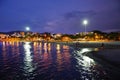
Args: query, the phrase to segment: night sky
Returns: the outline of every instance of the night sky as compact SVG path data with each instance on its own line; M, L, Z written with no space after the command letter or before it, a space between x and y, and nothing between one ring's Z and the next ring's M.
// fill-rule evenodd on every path
M84 26L82 23L83 20L86 19L90 22L89 23L87 26L87 31L97 30L106 31L120 31L120 0L0 0L0 31L3 32L19 30L25 30L25 27L28 26L31 28L31 31L36 32L46 32L65 33L70 33L83 32L84 30Z

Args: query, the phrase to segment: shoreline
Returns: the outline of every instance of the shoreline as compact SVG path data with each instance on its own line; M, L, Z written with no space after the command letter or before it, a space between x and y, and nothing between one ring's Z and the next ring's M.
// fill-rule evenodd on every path
M102 62L111 64L117 67L120 67L120 60L119 58L115 58L118 57L120 57L120 55L115 56L117 55L115 54L119 54L120 51L119 49L119 52L115 52L115 49L111 50L111 51L108 49L106 49L110 51L109 55L106 51L106 50L95 51L87 52L89 53L85 55L90 57L91 57L91 58L99 61ZM119 60L117 60L115 59L119 59ZM113 50L113 54L112 52ZM118 49L117 48L117 50L118 50Z
M45 43L50 43L63 44L67 45L71 47L78 48L94 48L107 49L120 49L120 41L109 41L105 42L93 41L95 42L91 41L87 41L75 42L71 41L73 42L56 41L5 41L5 43L9 43L10 42L14 43L17 42L15 43L24 42L31 42L32 43L36 42L40 43L38 42ZM4 42L4 41L3 40L3 42ZM2 43L2 42L1 41L1 43Z
M20 40L22 41L0 41L1 42L54 42L67 43L87 43L85 42L90 43L108 43L112 42L112 43L116 42L120 42L120 41L26 41L22 40L24 41Z
M116 58L117 59L116 57L120 57L120 55L115 56L117 55L115 54L119 54L120 50L116 53L115 50L111 50L110 53L110 54L105 51L107 50L103 51L105 50L99 50L101 51L96 52L98 51L92 51L87 53L86 56L90 57L91 58L99 64L101 65L102 63L102 67L104 67L107 72L108 75L109 73L110 77L109 75L110 79L115 79L113 78L119 79L119 76L116 74L120 74L120 68L119 70L120 64L120 58L117 62Z

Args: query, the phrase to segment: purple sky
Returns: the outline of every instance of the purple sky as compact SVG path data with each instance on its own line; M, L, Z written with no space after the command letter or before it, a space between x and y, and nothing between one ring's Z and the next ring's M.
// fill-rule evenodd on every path
M74 33L84 31L84 25L83 27L82 22L85 18L86 19L90 22L89 23L87 26L87 31L95 30L108 31L112 31L116 30L120 31L120 0L0 0L0 31L5 31L21 30L25 30L25 27L28 26L31 28L31 31L38 32L43 32L48 31L46 32L70 33Z

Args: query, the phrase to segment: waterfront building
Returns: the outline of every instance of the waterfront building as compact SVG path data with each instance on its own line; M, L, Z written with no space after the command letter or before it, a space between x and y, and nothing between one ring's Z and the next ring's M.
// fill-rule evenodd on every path
M2 39L8 37L8 35L4 34L0 34L0 38Z
M63 36L61 39L61 41L72 41L72 39L71 38L67 36Z

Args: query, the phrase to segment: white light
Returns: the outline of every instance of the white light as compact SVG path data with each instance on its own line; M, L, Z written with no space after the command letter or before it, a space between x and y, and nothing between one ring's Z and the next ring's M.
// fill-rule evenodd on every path
M90 52L92 50L88 48L84 48L82 49L81 49L80 53Z
M86 21L85 19L83 22L84 25L87 25L88 23L87 19Z
M80 53L78 50L75 54L76 55L75 58L76 59L78 64L77 67L82 66L80 65L84 66L81 68L85 70L90 70L90 67L95 65L95 61L91 58L87 56L83 53L92 51L92 49L88 48L83 48Z
M33 62L32 63L33 59L31 55L31 50L30 49L32 48L30 44L30 42L25 42L24 47L25 54L24 57L24 64L25 64L23 68L24 68L25 73L29 74L32 73L34 72L32 71L34 71L36 67L32 65L34 64L32 64Z
M83 56L83 66L88 67L92 67L90 66L95 64L94 60L86 56Z
M30 27L26 27L26 31L29 31L30 29Z
M24 46L25 54L25 61L32 61L31 56L31 50L30 52L31 47L30 42L25 42Z
M83 24L85 27L85 36L86 34L86 25L88 24L88 20L83 20Z

